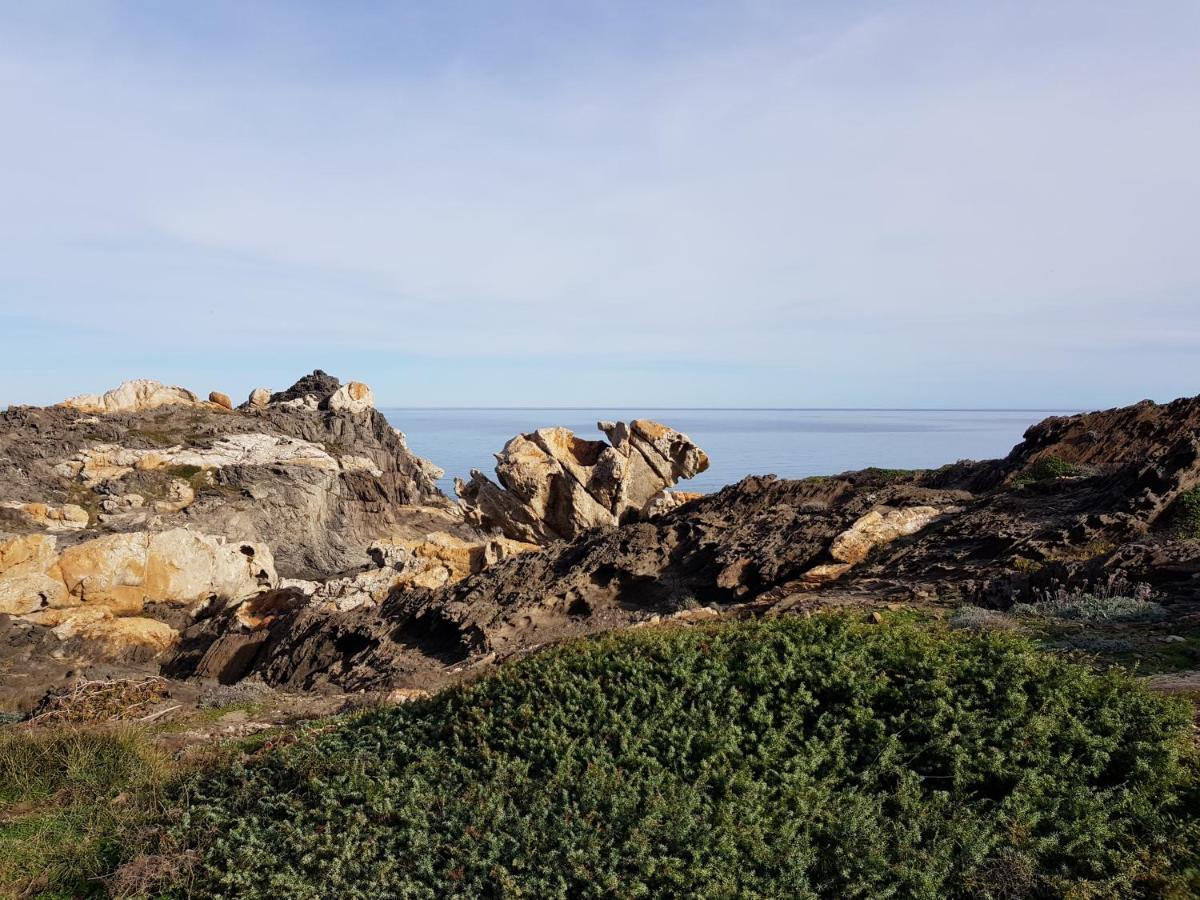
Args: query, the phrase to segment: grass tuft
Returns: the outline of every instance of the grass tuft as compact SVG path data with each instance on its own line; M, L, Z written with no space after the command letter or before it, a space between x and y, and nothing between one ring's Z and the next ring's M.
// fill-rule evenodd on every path
M103 729L71 727L33 729L19 725L0 730L0 896L85 897L106 895L104 880L137 844L137 834L160 815L161 791L172 770L170 758L156 747L144 731L132 728Z

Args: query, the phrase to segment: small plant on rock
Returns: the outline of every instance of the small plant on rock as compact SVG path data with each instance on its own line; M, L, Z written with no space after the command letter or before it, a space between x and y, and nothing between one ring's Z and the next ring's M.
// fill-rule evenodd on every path
M1132 583L1120 575L1106 584L1091 589L1058 587L1043 593L1033 602L1015 604L1011 612L1018 617L1037 617L1087 623L1145 622L1159 621L1167 617L1166 609L1151 599L1154 595L1149 585Z
M1193 539L1200 538L1200 485L1181 493L1174 502L1172 519L1175 536L1182 539Z
M1058 456L1051 455L1040 458L1027 467L1025 471L1013 481L1017 484L1026 484L1030 483L1052 481L1062 478L1075 476L1083 474L1081 468Z

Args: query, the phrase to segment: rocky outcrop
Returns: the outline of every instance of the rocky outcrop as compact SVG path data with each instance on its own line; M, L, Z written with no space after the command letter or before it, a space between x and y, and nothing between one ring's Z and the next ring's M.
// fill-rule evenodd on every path
M336 613L311 607L288 609L257 628L243 628L228 609L188 629L166 667L177 677L199 672L232 681L251 673L288 688L423 686L569 636L669 620L688 621L721 615L772 615L864 600L953 606L966 603L1003 608L1055 585L1149 583L1176 624L1200 618L1200 540L1181 539L1160 520L1172 497L1200 481L1200 398L1059 420L1034 428L1006 460L956 464L931 472L909 474L872 470L804 481L751 478L651 518L583 532L572 541L501 561L457 583L433 589L394 589L382 603ZM517 446L542 468L521 465L534 487L545 483L538 471L561 478L548 436ZM1077 462L1079 471L1033 479L1021 477L1041 453ZM576 484L593 484L603 448L574 455Z
M109 535L69 546L59 553L54 535L25 535L0 540L0 613L52 632L57 641L87 644L89 659L125 659L159 654L178 642L179 629L160 617L145 615L148 606L178 608L186 621L209 604L236 601L273 587L277 582L269 549L254 545L227 545L223 539L180 529L151 534L143 532Z
M840 562L851 565L863 562L874 548L888 545L900 537L914 534L927 526L940 513L937 508L930 506L914 506L903 508L880 508L872 510L854 522L850 528L836 537L830 546L830 555Z
M635 420L629 423L598 422L610 443L582 439L566 428L546 428L512 438L496 457L498 485L476 470L467 484L456 480L456 489L466 509L469 520L486 529L498 531L515 540L543 544L562 539L570 540L590 528L615 525L645 516L663 503L664 491L682 478L689 478L707 469L708 458L687 436L664 425L646 420Z
M132 413L176 405L191 406L200 403L199 397L191 391L181 387L164 385L153 380L139 379L125 382L117 388L100 395L88 394L76 396L63 401L60 406L81 412L97 414Z
M378 605L393 592L417 589L434 589L460 581L503 559L540 549L537 545L522 543L504 538L466 539L444 532L432 532L418 539L398 539L376 544L368 549L373 565L363 571L322 582L289 579L282 581L280 588L303 593L309 605L330 610L344 611L366 605Z
M190 391L135 381L109 393L50 408L11 407L0 416L0 682L24 676L50 683L99 666L142 666L173 645L197 615L252 597L281 594L280 583L308 583L308 590L287 589L299 604L330 610L385 598L391 590L410 585L438 586L466 574L411 552L408 566L376 566L367 550L380 541L402 546L439 531L448 543L483 540L435 485L442 471L409 451L402 436L374 408L370 389L356 381L344 386L321 372L302 379L276 403L261 389L238 411L217 392L202 402ZM0 708L9 696L0 690Z
M374 394L368 386L360 382L351 382L339 388L329 397L327 403L329 410L359 413L374 408Z
M56 471L66 478L78 478L87 486L120 479L135 470L156 470L184 467L200 469L219 469L229 466L261 466L300 465L337 472L344 466L321 446L307 441L265 434L231 434L213 441L210 447L190 448L180 445L159 449L135 449L106 444L89 447L59 465ZM360 471L371 466L363 465L363 457L349 457L349 471Z
M233 541L271 546L283 577L323 581L368 564L367 547L380 540L417 538L432 531L445 531L467 539L478 536L436 486L442 470L410 452L401 436L373 406L370 389L356 382L345 385L318 370L277 395L255 394L257 402L232 411L216 403L175 404L96 416L65 408L13 407L0 415L0 529L12 532L39 529L63 533L80 523L76 538L96 537L96 528L120 531L161 531L184 526ZM65 512L38 522L34 503Z

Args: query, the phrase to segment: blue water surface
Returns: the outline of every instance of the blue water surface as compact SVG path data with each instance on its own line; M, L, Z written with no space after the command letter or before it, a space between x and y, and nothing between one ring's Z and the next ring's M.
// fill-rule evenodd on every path
M796 478L842 472L872 466L891 468L930 468L962 459L985 459L1003 456L1020 440L1025 429L1049 415L1069 411L1017 410L592 409L472 409L384 408L389 423L406 434L410 448L446 470L439 487L452 496L454 476L466 478L473 467L493 476L495 455L511 437L540 427L565 426L585 438L604 439L596 429L597 420L654 419L686 433L710 455L711 469L679 486L701 491L712 491L750 474Z

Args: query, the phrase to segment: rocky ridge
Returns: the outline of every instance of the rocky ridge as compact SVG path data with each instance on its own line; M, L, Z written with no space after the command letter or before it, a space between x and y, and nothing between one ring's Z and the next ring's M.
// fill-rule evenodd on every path
M38 684L100 661L139 665L174 646L196 619L232 608L241 629L261 628L284 612L305 609L324 616L377 606L396 592L443 588L510 557L538 549L502 523L468 512L437 490L441 469L409 452L404 439L374 408L371 389L358 381L346 384L317 369L282 392L256 388L236 410L227 396L213 391L206 402L187 389L136 380L101 395L84 395L50 408L11 407L0 416L0 640L11 649L0 668ZM675 480L659 476L642 486L640 470L621 464L608 485L614 496L658 489L655 511L679 501L658 490ZM542 540L553 534L555 507L529 513ZM689 442L676 455L704 458ZM668 428L644 422L642 431ZM629 507L621 515L649 514Z
M931 472L864 471L796 482L755 476L653 518L593 528L568 541L498 562L469 578L437 589L398 588L377 606L332 614L305 607L286 608L253 629L238 625L236 606L204 618L187 631L165 670L176 678L198 675L232 683L250 675L291 690L420 687L569 636L671 620L686 622L724 615L779 614L851 602L936 604L951 609L967 603L1002 609L1053 585L1097 586L1121 581L1148 584L1180 624L1200 617L1200 536L1181 535L1174 525L1181 496L1200 481L1200 398L1048 420L1030 429L1005 460L956 463Z

